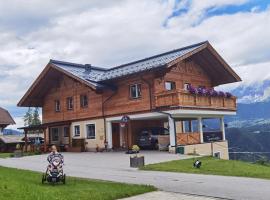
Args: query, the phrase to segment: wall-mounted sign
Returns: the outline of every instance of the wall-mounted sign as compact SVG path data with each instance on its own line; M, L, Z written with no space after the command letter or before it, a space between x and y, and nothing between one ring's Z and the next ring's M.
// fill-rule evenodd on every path
M124 115L121 119L121 122L126 123L128 123L130 121L130 117L128 115Z
M209 131L207 132L203 132L203 141L205 142L209 142L218 141L222 140L222 132L220 131Z

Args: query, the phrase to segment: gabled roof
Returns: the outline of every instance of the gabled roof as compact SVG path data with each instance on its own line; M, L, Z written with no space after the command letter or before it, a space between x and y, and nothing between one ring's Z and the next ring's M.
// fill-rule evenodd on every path
M0 125L6 125L15 124L15 122L11 116L8 111L3 108L0 107Z
M202 66L205 70L210 75L213 80L213 85L216 86L222 84L241 81L241 79L213 48L208 41L206 41L184 47L160 54L150 57L125 64L110 68L105 68L93 66L87 64L86 65L61 61L51 60L46 67L23 97L18 104L18 106L25 106L31 102L37 106L38 97L39 98L46 93L45 89L38 93L39 96L25 104L26 99L31 93L34 97L33 92L37 87L40 82L46 83L45 76L51 75L50 76L55 78L56 74L62 73L85 84L94 90L106 88L111 88L107 84L108 81L130 75L150 70L162 68L169 68L180 61L192 57L200 62L205 62ZM221 79L219 75L225 75ZM50 84L46 84L47 90Z
M87 81L90 81L95 83L104 81L117 78L128 75L159 67L164 66L177 58L189 53L207 43L208 42L202 42L196 44L181 48L177 49L150 57L118 66L109 69L99 67L95 67L91 66L91 69L88 74L85 68L86 65L79 64L60 61L55 60L51 60L50 63L78 77Z

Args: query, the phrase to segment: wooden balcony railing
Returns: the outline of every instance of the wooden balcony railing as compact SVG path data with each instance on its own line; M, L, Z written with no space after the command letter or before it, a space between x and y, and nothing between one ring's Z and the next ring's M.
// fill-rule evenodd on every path
M191 107L206 108L215 109L236 110L236 97L230 97L230 98L215 96L216 97L208 96L204 96L196 95L192 94L187 91L186 91L180 90L182 91L168 91L162 92L155 94L155 103L156 107L176 106Z
M179 133L175 134L177 135L177 144L180 145L196 144L199 144L200 142L200 134L197 132L193 132L191 133Z

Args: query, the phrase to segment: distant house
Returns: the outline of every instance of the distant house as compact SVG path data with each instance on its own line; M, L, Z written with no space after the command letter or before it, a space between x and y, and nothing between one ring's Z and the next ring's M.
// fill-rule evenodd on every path
M44 129L45 144L50 145L55 144L60 146L65 144L71 152L75 146L85 145L83 150L90 150L100 148L124 149L131 148L133 144L138 144L138 136L143 128L150 127L164 127L169 129L169 150L173 152L206 154L215 154L223 158L228 158L228 144L225 137L224 115L236 115L236 97L228 93L215 91L214 87L224 84L242 81L239 77L210 44L206 41L167 52L147 58L110 68L104 68L93 66L89 64L80 64L51 60L19 102L18 107L42 107L42 124L36 127L31 127L27 129ZM216 120L219 124L218 130L205 130L204 120Z
M7 127L9 125L15 124L15 122L11 116L8 111L1 107L0 108L0 134L4 133L3 132L3 129Z
M4 136L3 133L4 128L5 128L9 125L15 124L15 122L11 116L8 111L0 107L0 151L3 152L10 151L10 149L14 149L17 143L21 143L22 141L22 137L20 136Z

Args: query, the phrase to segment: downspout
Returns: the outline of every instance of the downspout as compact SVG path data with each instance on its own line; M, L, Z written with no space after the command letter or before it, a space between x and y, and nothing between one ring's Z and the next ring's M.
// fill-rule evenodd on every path
M151 82L148 81L142 77L140 77L141 80L145 82L148 86L149 98L150 104L149 102L150 110L151 112L152 108L152 91Z
M104 107L105 103L109 101L116 93L116 91L118 90L114 89L112 94L106 99L104 100L106 101L102 101L102 115L104 123L104 128L105 140L106 144L108 142L107 139L106 123L105 116L105 111Z
M175 134L174 138L175 142L175 155L177 152L176 153L177 142L176 131L176 127L175 120L174 121L174 130ZM172 116L172 114L165 112L156 110L157 113L165 114L166 115L173 119L176 119Z

